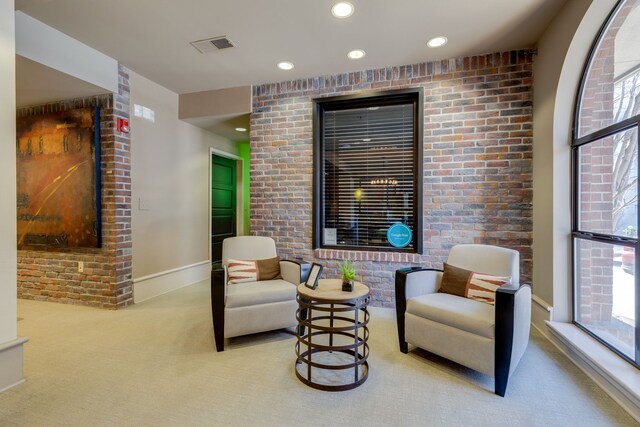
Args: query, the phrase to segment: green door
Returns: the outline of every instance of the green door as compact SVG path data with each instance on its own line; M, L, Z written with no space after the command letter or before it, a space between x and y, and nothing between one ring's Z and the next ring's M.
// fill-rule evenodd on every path
M212 170L211 203L212 208L211 215L211 228L212 262L220 262L222 259L222 241L228 237L236 236L236 162L237 161L212 154Z

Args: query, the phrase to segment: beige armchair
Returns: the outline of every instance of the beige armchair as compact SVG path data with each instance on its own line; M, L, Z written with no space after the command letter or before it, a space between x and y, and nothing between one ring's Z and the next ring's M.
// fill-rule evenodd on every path
M241 283L229 284L228 260L232 259L237 260L258 260L276 257L277 253L274 240L268 237L242 236L224 239L222 250L222 268L212 271L211 287L212 291L212 311L214 334L217 351L224 351L224 338L234 337L271 330L291 327L297 325L296 316L296 287L305 280L309 270L309 264L302 262L280 260L280 273L282 278Z
M495 377L495 393L504 397L509 376L516 368L528 344L531 313L531 287L519 284L519 252L496 246L470 244L453 246L446 263L470 271L494 275L511 277L511 283L498 288L495 295L495 305L438 291L443 277L443 271L433 269L407 268L396 271L396 312L400 351L408 353L408 343L488 375Z

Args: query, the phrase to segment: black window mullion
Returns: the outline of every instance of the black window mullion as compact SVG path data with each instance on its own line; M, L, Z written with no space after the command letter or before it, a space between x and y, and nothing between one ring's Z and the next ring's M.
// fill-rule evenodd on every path
M572 144L575 148L598 140L603 139L626 130L633 128L634 126L638 126L640 119L640 115L632 117L625 120L608 126L595 132L589 134L574 140Z
M634 247L635 263L635 270L634 274L635 282L635 347L635 362L636 366L640 367L640 264L638 261L640 257L640 215L636 214L636 239ZM636 195L640 198L640 152L639 150L636 159L636 172L639 179L636 179ZM638 151L640 148L640 120L636 126L636 144Z

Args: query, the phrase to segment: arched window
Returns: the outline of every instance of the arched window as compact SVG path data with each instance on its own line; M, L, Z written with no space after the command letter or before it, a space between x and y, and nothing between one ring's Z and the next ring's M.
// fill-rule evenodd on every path
M584 71L577 103L572 143L573 159L573 246L574 322L637 367L640 364L639 292L638 237L638 128L640 124L640 6L640 0L621 0L609 17L595 43Z

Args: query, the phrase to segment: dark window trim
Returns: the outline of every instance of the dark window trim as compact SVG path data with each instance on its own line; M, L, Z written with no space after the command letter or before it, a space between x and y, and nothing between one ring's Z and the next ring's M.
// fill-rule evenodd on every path
M637 64L617 77L614 82L618 82L623 80L627 78L633 74L638 72L639 70L640 72L640 64Z
M572 141L572 146L577 147L602 139L609 137L613 135L630 129L640 124L640 115L637 115L611 125Z
M602 136L592 138L598 131L585 137L591 137L589 141L576 145L572 149L572 206L572 242L571 246L572 262L572 303L573 323L625 360L640 370L640 291L640 263L637 258L640 253L640 238L623 237L612 234L604 234L580 230L580 188L579 147L637 126L637 137L640 138L640 115L631 118L633 126L622 125L626 120L608 128L613 128ZM633 247L636 259L634 276L635 280L635 311L636 323L634 328L635 332L635 361L614 347L608 342L578 322L577 317L578 308L576 286L580 277L577 266L577 260L576 243L578 239L592 241L601 243ZM637 216L636 230L640 230L640 215ZM640 179L636 185L636 192L640 195ZM640 156L638 156L636 170L640 171ZM640 146L640 140L635 142Z
M602 344L610 350L640 370L640 364L618 349L613 346L608 342L580 323L575 318L577 311L575 285L575 279L580 277L575 260L576 245L578 240L586 240L600 243L620 245L634 247L636 255L640 249L640 245L636 239L614 237L614 238L604 235L596 235L592 233L572 232L572 253L574 253L572 275L574 278L574 286L572 286L573 293L572 297L573 305L573 324L575 325ZM635 266L636 290L637 288L638 277L640 277L640 266L636 261ZM635 348L636 360L638 355L638 332L640 328L635 327L635 337L636 343ZM638 317L638 292L636 292L636 320Z
M412 253L423 254L423 187L424 175L423 171L424 153L423 133L424 125L424 91L422 87L405 89L380 91L357 94L319 98L313 99L313 125L312 129L313 141L312 236L312 249L327 249L361 251L394 252ZM406 103L410 100L414 103L415 113L414 130L416 137L414 164L416 173L414 177L414 210L415 230L413 230L414 249L409 250L384 247L342 246L321 246L322 233L320 229L323 223L322 188L321 172L324 161L324 154L322 137L323 121L322 113L328 106L332 110L338 110L379 105L381 99L385 100L386 105Z
M573 237L596 242L600 243L613 244L627 246L633 246L637 244L637 239L633 238L602 234L598 233L584 232L580 231L571 232Z
M595 36L593 40L585 62L582 68L580 80L578 87L577 96L574 105L574 117L572 133L572 142L578 140L580 113L580 106L587 76L591 62L597 50L600 41L607 29L609 24L625 0L619 0L607 16L602 25Z
M581 103L590 65L598 49L601 39L606 32L613 18L622 6L625 0L619 0L603 22L593 41L585 62L583 66L574 106L571 145L571 173L572 181L571 198L572 226L571 246L572 304L573 324L588 334L635 367L640 369L640 291L640 265L638 258L640 251L640 238L629 238L612 235L588 232L579 230L580 197L579 180L580 174L579 147L630 129L634 127L638 128L637 134L640 139L640 114L582 136L578 137L580 128ZM577 262L576 243L578 239L634 247L636 259L635 266L635 315L636 319L635 332L635 360L633 360L577 321L577 299L576 285L579 279L579 273L577 269ZM640 215L637 219L636 229L640 231ZM636 187L636 191L640 196L640 179ZM640 156L637 158L637 170L640 171Z

